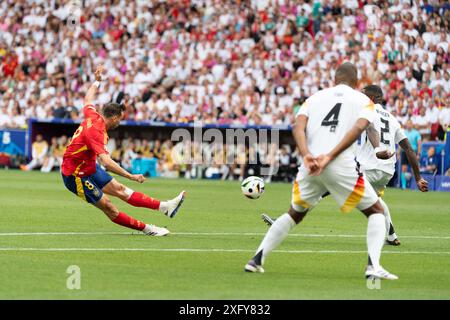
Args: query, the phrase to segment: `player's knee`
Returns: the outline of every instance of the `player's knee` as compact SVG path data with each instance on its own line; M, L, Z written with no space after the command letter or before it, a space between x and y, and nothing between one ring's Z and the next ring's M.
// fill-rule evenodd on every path
M102 205L102 211L107 215L109 219L114 220L119 215L119 211L118 210L112 203L109 199L104 199Z
M125 194L125 186L123 184L119 183L117 183L115 189L116 193L119 197L123 197Z
M380 201L377 201L377 203L375 203L374 207L374 211L376 211L378 213L384 213L384 209Z
M125 200L129 198L129 195L127 191L128 188L123 185L123 184L116 182L115 182L113 186L113 190L112 195Z
M377 201L375 204L368 208L364 210L361 211L368 217L373 214L380 214L378 213L384 214L384 209L380 201Z
M116 183L116 190L120 192L123 192L125 190L125 186L124 185L120 183Z

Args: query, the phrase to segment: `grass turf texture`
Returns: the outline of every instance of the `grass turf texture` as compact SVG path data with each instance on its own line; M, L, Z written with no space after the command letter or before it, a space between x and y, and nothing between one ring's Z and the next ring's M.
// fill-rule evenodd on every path
M161 199L172 198L184 189L189 193L179 213L173 220L147 209L133 207L116 199L112 200L120 210L146 222L168 227L173 233L167 237L157 238L137 234L112 223L97 209L85 203L66 190L58 173L47 174L0 170L0 299L450 299L450 195L446 193L423 193L390 189L385 194L402 245L398 247L385 246L381 264L388 270L399 275L400 281L382 281L380 290L368 290L363 272L367 258L365 240L366 218L355 210L348 214L342 214L331 197L326 198L290 235L267 259L264 274L243 273L243 267L259 244L267 228L260 218L262 211L276 216L286 211L289 205L291 185L287 184L268 184L264 195L259 200L250 200L241 195L239 182L149 179L142 185L120 179L130 187ZM67 269L72 264L81 268L81 290L66 289ZM48 233L52 232L95 233L99 234L41 235L28 233ZM196 249L189 251L172 251L172 249Z

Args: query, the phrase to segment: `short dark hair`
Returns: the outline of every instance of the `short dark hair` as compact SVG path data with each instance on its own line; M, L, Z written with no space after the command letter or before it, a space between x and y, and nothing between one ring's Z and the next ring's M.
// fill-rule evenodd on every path
M120 116L123 114L121 113L125 111L125 107L123 104L113 103L115 102L112 102L105 104L102 110L102 114L107 118L110 118L114 116Z
M357 76L357 68L353 64L349 62L345 62L338 67L335 74L335 82L336 84L345 83L353 87L356 87L358 79Z
M363 93L369 97L374 103L378 104L382 104L383 100L383 93L381 88L377 85L369 85L363 88Z

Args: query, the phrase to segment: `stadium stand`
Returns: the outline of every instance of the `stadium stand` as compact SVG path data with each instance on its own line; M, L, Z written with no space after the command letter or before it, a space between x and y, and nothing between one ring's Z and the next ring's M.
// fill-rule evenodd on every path
M443 141L450 122L449 22L450 6L447 1L408 1L402 0L380 1L318 1L260 0L228 2L207 0L159 1L66 1L60 2L51 0L21 1L6 0L0 3L0 128L26 128L29 118L48 120L57 119L80 120L84 97L96 64L106 65L108 79L101 87L98 103L127 101L131 107L127 114L127 120L184 123L200 121L206 124L290 126L299 107L308 96L318 90L332 85L333 71L343 61L351 61L359 68L360 87L373 83L382 86L386 108L404 125L410 119L424 141Z

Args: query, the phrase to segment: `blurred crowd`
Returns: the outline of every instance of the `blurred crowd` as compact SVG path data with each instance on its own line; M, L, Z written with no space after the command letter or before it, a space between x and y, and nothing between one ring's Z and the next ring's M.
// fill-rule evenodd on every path
M114 0L105 1L3 0L0 4L0 127L25 127L27 117L80 119L84 95L91 82L95 66L101 63L107 67L107 80L102 83L97 103L101 104L109 101L128 102L127 119L178 122L200 121L220 124L289 125L302 102L317 90L331 86L336 67L343 61L351 61L359 68L360 88L371 83L380 85L383 89L386 107L405 125L409 119L424 139L441 140L450 123L449 95L450 91L449 50L450 4L444 0L391 0L387 1L333 0L262 0L240 1L200 0L136 1Z
M125 139L115 138L109 138L107 145L108 151L112 158L129 172L140 173L140 160L144 159L154 161L156 170L152 173L146 171L144 175L172 178L200 178L230 180L242 180L246 177L252 175L263 176L266 182L275 181L291 182L295 177L301 161L300 155L295 147L288 144L279 145L275 144L231 145L189 141L182 141L174 144L170 139L158 140L139 139L130 137ZM61 165L64 152L71 139L64 135L57 137L51 137L48 142L38 133L32 144L32 155L31 160L27 165L23 164L19 167L26 172L37 168L44 172L58 170ZM437 174L450 175L450 168L446 168L441 174L441 154L436 152L435 146L430 146L422 153L420 147L420 140L411 137L418 134L409 121L409 127L405 131L418 158L422 174ZM408 163L403 161L405 157L398 154L398 159L402 159L401 164L407 178L401 187L406 188L412 177L406 167Z
M237 180L241 180L250 175L261 175L264 167L270 175L266 177L266 181L292 181L296 173L297 168L300 163L300 154L289 145L279 146L275 144L263 145L228 145L224 144L187 142L183 141L174 144L170 139L162 140L153 140L129 138L121 139L109 138L107 145L107 149L112 158L129 172L138 173L139 168L134 161L144 159L154 160L156 164L155 174L162 177L175 178L181 177L188 178L203 178ZM70 143L71 139L64 135L59 137L51 137L50 144L38 133L32 144L32 159L27 165L23 164L20 168L25 171L39 169L43 172L50 172L60 167L62 163L62 159L66 146Z
M250 175L262 175L262 168L266 168L272 175L267 177L267 181L274 180L291 181L300 162L300 157L297 151L292 149L290 145L279 146L275 144L263 145L243 145L237 144L233 145L188 141L179 142L174 144L170 139L149 141L145 139L136 139L128 138L123 140L109 139L108 148L113 159L120 163L126 169L130 172L134 170L133 159L157 159L157 171L159 176L168 177L205 178L227 179L232 180L236 179L241 180Z

